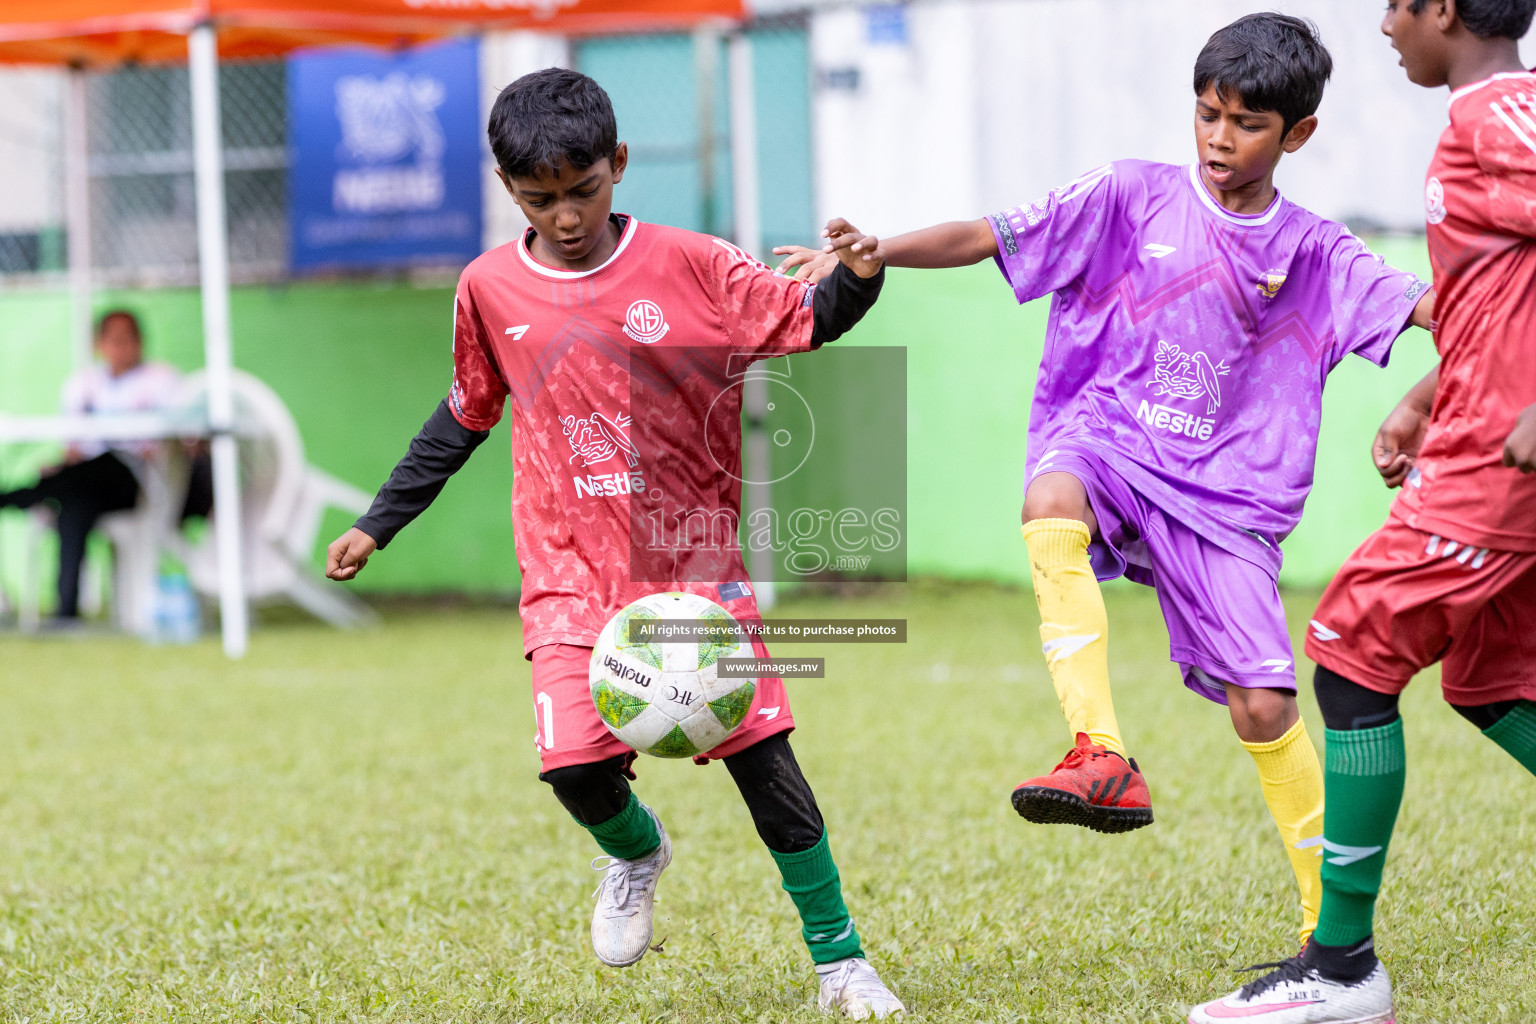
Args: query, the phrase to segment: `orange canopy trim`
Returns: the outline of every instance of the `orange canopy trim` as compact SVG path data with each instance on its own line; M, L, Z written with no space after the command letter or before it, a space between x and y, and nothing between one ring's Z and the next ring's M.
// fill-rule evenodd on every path
M128 62L159 63L186 60L188 31L209 20L219 28L220 56L228 58L276 56L300 47L354 43L379 46L406 46L448 36L491 30L528 29L577 34L685 27L712 18L740 19L744 14L742 0L7 0L0 15L0 62L100 66Z

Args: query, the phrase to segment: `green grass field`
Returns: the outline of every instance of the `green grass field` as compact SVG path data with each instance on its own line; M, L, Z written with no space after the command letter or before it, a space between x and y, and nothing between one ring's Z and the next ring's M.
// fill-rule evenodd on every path
M231 666L212 643L162 650L123 640L0 640L0 1021L772 1021L817 1019L814 982L789 903L723 768L646 760L637 789L667 820L676 856L660 887L656 930L665 947L626 972L600 968L587 947L594 846L537 780L527 666L510 609L441 607L395 611L382 631L347 636L285 618L260 633L247 660ZM828 657L828 679L793 682L797 752L822 804L867 952L919 1021L1178 1022L1187 1006L1233 987L1233 968L1289 954L1296 940L1293 884L1253 771L1222 710L1184 691L1166 657L1166 633L1148 592L1111 590L1112 650L1120 719L1151 784L1158 823L1123 837L1021 823L1005 799L1018 778L1051 768L1069 742L1033 638L1033 603L1026 592L925 584L843 599L796 600L779 615L908 617L909 645L778 649ZM1533 780L1440 702L1434 678L1422 678L1405 699L1410 763L1408 794L1391 860L1378 941L1393 973L1402 1021L1509 1022L1536 1020ZM1292 622L1304 623L1312 596L1292 596ZM1310 695L1303 700L1315 739L1322 735Z

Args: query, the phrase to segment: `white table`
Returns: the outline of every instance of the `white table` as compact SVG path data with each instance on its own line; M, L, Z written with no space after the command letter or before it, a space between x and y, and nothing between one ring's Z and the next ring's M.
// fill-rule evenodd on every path
M93 441L114 443L208 437L209 429L206 420L198 414L193 416L156 413L113 415L20 415L0 413L0 444L52 442L64 443Z

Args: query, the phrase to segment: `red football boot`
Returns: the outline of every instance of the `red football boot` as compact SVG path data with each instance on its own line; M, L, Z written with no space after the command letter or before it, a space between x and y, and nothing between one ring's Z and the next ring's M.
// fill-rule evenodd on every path
M1134 759L1129 761L1093 742L1085 732L1076 734L1076 745L1049 775L1030 779L1019 785L1012 793L1012 805L1025 820L1043 824L1064 823L1080 825L1102 833L1120 833L1153 823L1148 787Z

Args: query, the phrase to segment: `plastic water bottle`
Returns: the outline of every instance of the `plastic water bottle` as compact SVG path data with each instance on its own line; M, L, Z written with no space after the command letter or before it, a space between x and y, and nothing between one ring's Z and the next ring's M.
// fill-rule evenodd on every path
M200 607L187 578L179 574L164 574L159 577L156 597L154 638L158 643L187 644L197 641L200 633Z

